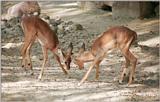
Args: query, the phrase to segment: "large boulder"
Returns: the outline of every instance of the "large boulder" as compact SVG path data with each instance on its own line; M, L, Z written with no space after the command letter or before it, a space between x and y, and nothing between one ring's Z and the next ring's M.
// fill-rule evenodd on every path
M137 2L139 1L135 2L132 2L128 1L124 2L120 1L116 1L115 3L114 1L112 8L113 14L113 18L142 18L142 19L146 17L151 17L149 16L153 15L154 11L154 7L152 2Z

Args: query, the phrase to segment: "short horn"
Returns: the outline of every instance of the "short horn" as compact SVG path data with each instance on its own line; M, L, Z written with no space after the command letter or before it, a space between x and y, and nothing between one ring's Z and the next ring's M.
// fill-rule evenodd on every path
M68 47L69 48L72 50L73 50L73 46L71 42Z
M72 54L73 46L71 42L68 47L68 53Z
M79 51L79 53L81 53L85 51L85 44L84 41Z

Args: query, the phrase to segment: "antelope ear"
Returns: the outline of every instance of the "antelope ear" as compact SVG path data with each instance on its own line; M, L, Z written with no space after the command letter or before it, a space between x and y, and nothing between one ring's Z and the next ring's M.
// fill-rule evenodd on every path
M79 51L79 53L83 53L85 50L85 44L84 41Z
M67 52L71 54L72 54L73 46L71 42L70 43L68 47L68 51Z
M61 52L64 58L66 57L66 55L61 49Z

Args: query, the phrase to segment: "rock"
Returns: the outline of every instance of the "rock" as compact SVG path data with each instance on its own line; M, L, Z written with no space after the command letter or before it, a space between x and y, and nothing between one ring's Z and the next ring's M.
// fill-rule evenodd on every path
M49 25L50 23L51 22L47 19L42 18L42 20L48 23Z
M63 21L60 19L55 19L55 20L57 24L58 25L64 22L65 21Z
M6 22L8 23L12 26L14 26L16 24L20 23L20 18L16 17L12 18Z
M58 27L56 26L50 25L52 26L50 26L52 30L56 33L57 33Z
M2 21L1 19L1 28L5 28L5 27L7 23L7 21Z
M47 15L43 15L40 17L46 19L44 20L49 20L50 18L51 17Z
M57 26L58 25L55 20L56 19L50 19L49 22L52 26Z
M73 23L73 21L69 21L65 22L65 25L72 25Z
M15 41L15 39L14 38L10 38L8 42L10 42L10 43Z
M59 25L58 26L58 33L64 33L62 34L69 33L73 33L78 30L82 30L83 29L82 25L78 24L75 23L71 21L66 21L68 22L64 22Z
M1 41L4 42L17 42L22 39L19 39L19 35L20 37L23 36L23 31L20 25L19 18L13 18L9 20L8 20L3 26L1 30L2 39L6 39Z
M8 23L6 23L5 26L7 28L11 28L12 26Z
M75 30L83 30L83 29L82 25L78 24L73 24L73 25L75 28Z
M58 25L58 28L57 33L60 34L64 34L65 32L64 26L61 24L62 25Z
M50 25L51 24L54 26L60 25L63 21L60 19L50 19L49 23L50 21Z
M133 19L138 18L143 19L147 17L147 18L151 16L154 10L151 2L134 2L134 3L129 1L125 2L115 1L112 6L112 14L113 12L112 16L114 19L125 18Z
M69 32L74 29L73 28L72 26L68 26L64 28L66 29L64 30L67 32Z

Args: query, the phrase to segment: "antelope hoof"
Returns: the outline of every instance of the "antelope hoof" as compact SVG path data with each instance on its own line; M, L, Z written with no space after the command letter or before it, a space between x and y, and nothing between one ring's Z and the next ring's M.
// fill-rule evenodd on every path
M41 81L40 77L39 79L38 77L38 81Z
M20 66L23 68L24 68L24 65Z
M34 74L33 70L29 70L29 75L34 75Z
M129 81L127 85L128 86L130 86L132 82L133 81Z
M73 78L69 75L66 77L69 79Z
M119 84L122 84L122 80L119 80Z
M78 86L81 86L81 83L78 83Z
M128 83L127 86L128 87L132 84L130 83Z
M95 81L99 81L99 77L98 79L96 76Z
M64 75L68 75L68 72L67 71L63 72L66 74Z
M134 78L133 76L131 81L130 79L128 83L127 86L131 85L134 79Z
M39 76L38 79L38 81L41 81L41 76Z

